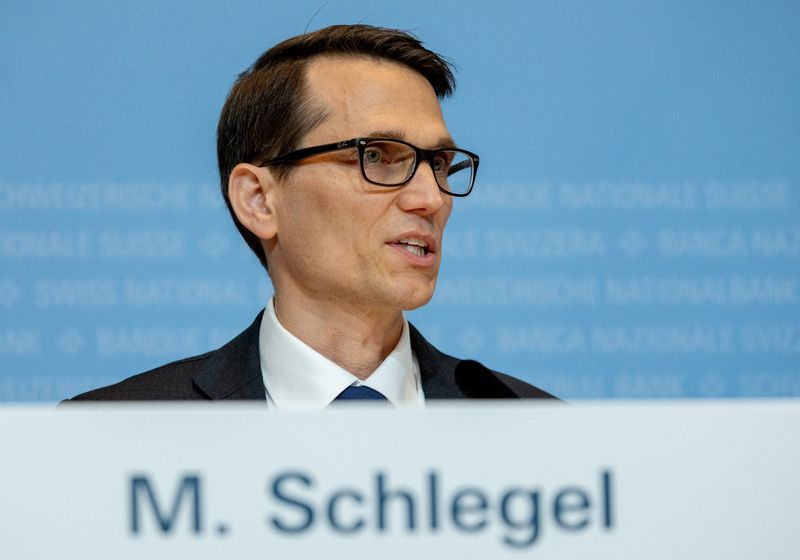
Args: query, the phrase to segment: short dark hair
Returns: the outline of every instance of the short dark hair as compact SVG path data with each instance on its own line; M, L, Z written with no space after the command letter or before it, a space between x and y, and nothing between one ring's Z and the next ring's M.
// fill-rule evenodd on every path
M301 138L325 121L326 116L320 108L312 106L305 93L305 69L310 59L319 55L336 54L371 57L391 61L407 66L427 79L440 100L451 95L455 87L452 65L447 59L425 48L419 40L407 31L360 25L336 25L287 39L263 53L254 64L240 75L233 86L222 109L217 130L217 152L222 194L238 230L263 265L267 269L266 256L258 238L241 224L233 211L228 194L228 181L232 169L241 162L263 162L295 149ZM275 170L280 176L288 171L288 167Z

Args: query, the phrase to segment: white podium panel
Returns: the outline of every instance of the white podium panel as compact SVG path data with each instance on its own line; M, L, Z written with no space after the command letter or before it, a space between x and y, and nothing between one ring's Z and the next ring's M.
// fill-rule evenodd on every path
M390 559L497 558L797 559L800 547L800 401L605 404L572 406L525 403L435 403L426 411L397 411L363 404L317 413L275 413L257 405L90 405L59 408L13 407L0 408L0 551L1 558L193 559L306 558Z

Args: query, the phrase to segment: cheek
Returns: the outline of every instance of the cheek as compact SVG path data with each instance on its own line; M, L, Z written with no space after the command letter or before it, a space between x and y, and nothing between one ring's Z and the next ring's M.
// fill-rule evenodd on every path
M444 241L444 235L445 229L452 211L452 199L449 199L445 204L440 210L435 219L435 222L438 230L442 232L442 237Z
M315 261L318 266L330 267L335 265L335 260L342 260L363 253L367 236L366 220L358 211L363 210L353 197L345 197L335 185L319 182L310 187L304 187L284 197L280 210L279 227L279 238L287 252L295 258L302 256L306 259Z
M445 204L441 210L441 221L442 219L441 227L443 231L448 221L452 211L453 205L453 198L451 197L445 200Z

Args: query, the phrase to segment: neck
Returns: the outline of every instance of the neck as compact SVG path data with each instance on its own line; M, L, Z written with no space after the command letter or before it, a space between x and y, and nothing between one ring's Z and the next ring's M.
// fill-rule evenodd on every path
M326 301L300 301L296 298L275 295L274 303L277 317L282 326L310 347L360 379L365 380L395 348L402 332L403 320L400 311L378 311L343 307L338 302Z

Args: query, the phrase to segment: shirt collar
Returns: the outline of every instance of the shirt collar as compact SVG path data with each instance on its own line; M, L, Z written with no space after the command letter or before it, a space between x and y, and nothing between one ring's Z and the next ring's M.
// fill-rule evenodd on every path
M281 410L320 410L326 407L349 385L366 385L380 392L395 406L421 408L424 404L418 365L411 349L408 323L404 317L401 336L395 348L371 375L366 380L362 381L307 345L283 327L277 317L274 306L274 299L270 298L262 319L259 338L260 362L269 405Z

